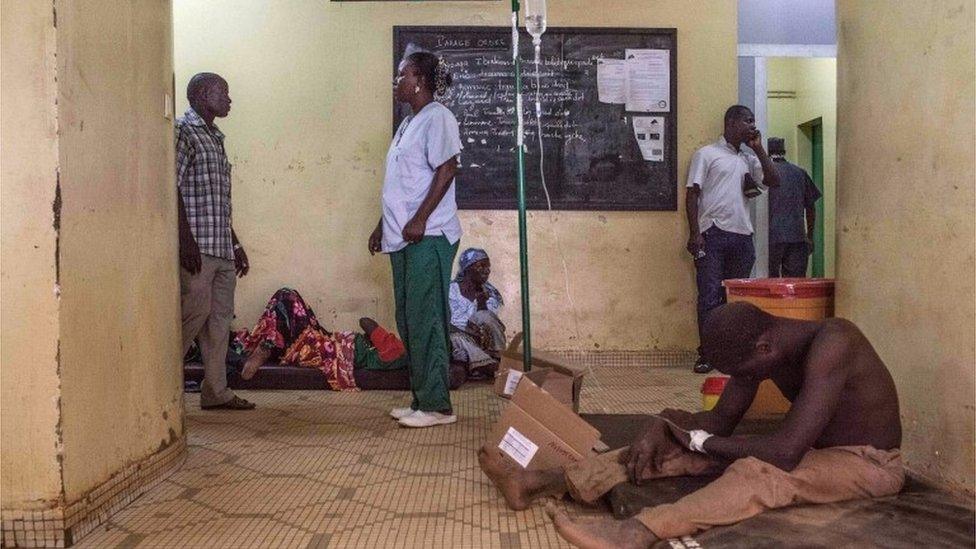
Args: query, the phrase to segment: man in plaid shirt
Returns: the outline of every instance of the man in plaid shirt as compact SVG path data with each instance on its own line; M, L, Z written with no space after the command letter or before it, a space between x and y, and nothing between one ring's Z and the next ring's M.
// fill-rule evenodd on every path
M229 113L231 102L228 85L224 79L214 73L199 73L191 79L187 88L187 97L191 107L176 121L176 176L179 192L179 253L180 257L183 351L185 355L194 339L198 338L204 362L205 376L201 390L201 409L254 409L254 404L237 396L227 387L226 364L229 331L234 309L235 274L242 277L249 271L248 259L232 228L231 201L231 169L223 145L224 135L213 123L215 117L224 117Z

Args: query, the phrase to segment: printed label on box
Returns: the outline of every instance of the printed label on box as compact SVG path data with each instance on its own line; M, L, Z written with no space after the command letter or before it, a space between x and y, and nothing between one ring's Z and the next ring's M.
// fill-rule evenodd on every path
M509 427L506 433L499 444L499 448L524 468L526 468L533 458L539 447L513 427Z
M503 394L507 396L513 395L523 374L523 372L516 370L509 370L504 389Z

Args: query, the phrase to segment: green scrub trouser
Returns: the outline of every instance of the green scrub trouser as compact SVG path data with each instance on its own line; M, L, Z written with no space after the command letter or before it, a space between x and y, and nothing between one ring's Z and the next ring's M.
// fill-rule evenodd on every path
M407 355L405 353L399 357L388 362L381 361L377 349L372 344L366 335L357 333L354 340L354 369L376 370L381 371L402 369L408 367Z
M397 328L407 350L413 399L411 406L415 410L444 412L452 409L449 393L449 363L451 352L449 333L450 314L448 296L452 265L459 243L452 244L443 236L425 236L422 240L390 255L393 278Z

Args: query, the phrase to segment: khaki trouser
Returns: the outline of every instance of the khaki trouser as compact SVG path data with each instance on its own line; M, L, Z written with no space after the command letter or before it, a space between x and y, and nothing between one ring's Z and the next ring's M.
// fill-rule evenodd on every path
M183 355L197 336L204 363L205 376L201 389L201 406L212 406L226 403L234 397L234 393L227 387L226 368L226 358L231 321L233 317L236 280L234 261L201 254L201 271L194 275L181 268L181 296Z
M635 518L661 539L680 537L715 526L734 524L768 510L799 504L827 503L893 495L900 491L905 480L899 449L884 451L867 446L810 449L793 471L787 472L753 457L740 459L731 464L717 480L673 503L643 509ZM565 473L570 492L578 500L592 503L616 485L628 480L625 466L619 462L620 449L567 467ZM647 478L704 474L716 470L718 463L701 454L683 451L664 463L660 471Z

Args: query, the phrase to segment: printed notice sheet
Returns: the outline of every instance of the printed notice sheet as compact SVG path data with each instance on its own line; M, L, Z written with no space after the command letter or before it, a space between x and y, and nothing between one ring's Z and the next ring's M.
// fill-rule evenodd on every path
M597 62L597 78L599 101L603 103L622 104L626 102L626 86L627 68L626 61L622 59L612 59L600 58Z
M539 447L513 427L509 427L507 431L498 446L503 452L525 468L527 467L538 450Z
M663 117L638 116L634 116L633 121L634 133L644 160L655 162L664 162L664 149L665 121Z
M638 112L670 112L670 50L648 49L625 49L626 70L626 110Z

